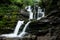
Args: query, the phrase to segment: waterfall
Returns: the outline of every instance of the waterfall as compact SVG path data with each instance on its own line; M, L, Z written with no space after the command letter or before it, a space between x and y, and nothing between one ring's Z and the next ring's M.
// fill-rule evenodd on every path
M24 31L26 31L26 29L31 22L30 20L29 22L27 22L21 33L17 36L20 37L22 38L25 34L28 34Z
M0 36L9 38L16 37L18 33L19 29L20 27L21 29L21 27L24 22L25 21L18 21L16 26L14 32L9 34L4 34L0 35Z
M36 13L33 15L32 9L31 9L31 6L27 6L25 9L27 9L28 12L29 12L29 21L25 25L21 33L19 35L17 35L21 26L24 23L24 21L18 21L18 22L13 33L10 34L3 34L3 35L0 35L4 37L11 37L12 38L12 37L21 37L21 38L24 37L25 35L29 33L25 32L29 24L32 22L30 21L32 19L40 20L40 19L45 16L44 12L42 12L42 9L39 6L37 10L34 9L34 13ZM36 19L37 16L37 19ZM35 16L33 17L33 16Z
M25 22L23 21L18 21L18 22L15 28L14 33L14 34L18 35L17 34L19 30L20 27L21 29L21 25Z
M31 12L29 12L29 20L32 19L33 19L33 13Z
M24 8L28 10L27 11L29 12L29 20L32 19L33 19L33 13L31 7L32 6L28 6Z

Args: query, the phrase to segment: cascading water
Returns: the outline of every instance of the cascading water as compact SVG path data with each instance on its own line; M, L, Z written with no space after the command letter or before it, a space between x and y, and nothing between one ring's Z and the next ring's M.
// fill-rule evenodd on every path
M28 22L27 23L20 34L19 33L18 37L23 38L25 34L26 36L27 32L24 31L27 29L27 28L30 22L31 24L31 21L30 21ZM37 16L37 20L41 19L41 17L44 17L44 12L42 12L42 8L41 10L39 6ZM27 12L28 10L29 14L29 19L33 19L33 14L31 10L31 6L28 6ZM42 15L42 16L39 15L43 14ZM26 6L26 8L27 8L27 7Z
M32 6L28 6L24 9L28 9L27 10L29 13L29 20L32 19L33 19L33 13L31 7Z
M44 15L45 12L42 12L42 10L39 6L35 7L34 5L34 9L32 13L32 9L31 6L28 6L24 8L29 12L29 20L32 19L40 20L41 18L45 16L45 13Z
M33 19L33 13L32 12L28 12L30 13L29 20L32 19Z
M20 37L20 38L23 38L25 34L26 35L26 34L29 34L27 32L25 32L29 24L32 22L30 21L32 19L40 20L41 18L45 16L44 12L42 12L42 9L40 9L40 7L38 7L38 12L36 12L36 9L35 12L37 13L37 19L36 19L36 17L35 18L36 14L35 15L33 15L33 12L32 12L31 6L27 6L25 9L27 9L28 12L29 12L29 21L26 24L22 31L19 35L17 35L18 34L19 29L24 22L24 21L18 21L17 25L14 31L14 33L11 34L4 34L0 36L9 37L12 38L12 37ZM28 8L28 9L27 8ZM33 17L34 16L34 17Z
M26 32L25 32L28 26L31 22L32 21L28 21L22 31L22 32L17 36L21 38L24 37L25 34L29 34ZM33 19L33 11L32 13L31 9L32 11L31 6L28 6L24 8L29 12L29 20Z
M21 25L25 22L23 21L18 21L18 22L15 28L14 34L16 34L16 36L19 30L20 27L21 29Z
M27 23L20 34L17 36L22 38L23 37L24 37L25 34L29 34L26 32L25 32L28 26L31 22L30 20L28 23L27 21Z
M9 38L16 37L18 33L19 29L20 27L21 29L21 27L24 22L25 21L18 21L18 22L13 33L9 34L4 34L0 35L0 36Z

